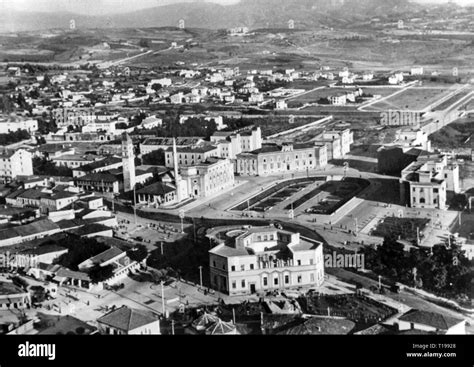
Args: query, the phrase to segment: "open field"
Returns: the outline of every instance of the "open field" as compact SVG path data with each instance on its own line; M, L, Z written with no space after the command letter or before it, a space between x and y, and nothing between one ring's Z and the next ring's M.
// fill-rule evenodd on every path
M448 89L434 88L422 88L412 87L392 97L390 97L365 108L367 111L382 111L391 109L394 110L407 110L414 111L423 110L450 92Z
M467 119L462 122L457 122L451 123L429 137L432 142L432 146L439 149L452 149L456 150L463 149L474 149L474 120L473 118Z

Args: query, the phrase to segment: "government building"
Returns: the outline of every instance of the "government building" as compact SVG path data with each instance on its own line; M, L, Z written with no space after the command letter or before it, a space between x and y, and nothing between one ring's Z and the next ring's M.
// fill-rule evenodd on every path
M327 164L327 149L325 145L316 145L312 143L298 144L284 143L283 145L269 144L265 144L260 149L237 155L235 165L235 172L242 176L264 176L274 174L293 172L306 171L325 167Z
M221 243L209 251L211 284L212 288L230 295L248 295L253 293L302 287L302 286L317 287L323 283L324 277L323 243L316 241L302 239L299 233L290 232L271 225L264 227L257 227L246 229L237 229L226 234L226 240L219 239Z

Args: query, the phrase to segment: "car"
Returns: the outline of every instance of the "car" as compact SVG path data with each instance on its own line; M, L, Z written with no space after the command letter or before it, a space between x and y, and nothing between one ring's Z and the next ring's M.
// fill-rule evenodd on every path
M142 242L143 240L144 239L140 236L136 237L135 236L135 240L139 242Z

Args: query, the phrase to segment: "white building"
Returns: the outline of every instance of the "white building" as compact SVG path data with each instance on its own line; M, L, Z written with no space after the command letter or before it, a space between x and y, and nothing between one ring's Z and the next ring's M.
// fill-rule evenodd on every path
M97 321L101 334L110 335L157 335L161 334L160 327L160 323L158 317L151 312L130 308L127 306L122 306L122 307L112 311L104 316L100 317Z
M396 73L390 76L388 80L389 82L389 84L394 85L400 84L404 79L403 73L399 72L400 73Z
M130 137L127 133L124 133L122 137L122 156L123 168L124 190L125 192L130 191L134 189L136 183L135 170L135 161L134 146L132 141Z
M346 104L347 102L347 98L346 94L337 94L329 97L329 101L332 105L341 106Z
M274 107L278 110L286 110L288 108L287 104L285 100L278 100L280 101L276 101L276 107Z
M12 117L10 118L0 118L0 134L7 134L11 132L15 132L19 130L25 130L31 133L38 131L38 121L33 119L24 119L17 117Z
M324 276L323 243L302 239L299 234L269 226L251 228L247 230L237 229L238 233L231 243L221 243L209 251L211 286L218 291L227 293L231 295L244 295L273 290L279 290L305 286L317 287L323 284Z
M217 132L212 135L210 139L212 143L216 144L218 148L218 156L224 158L235 159L237 155L243 152L250 152L262 148L262 139L260 127L250 129L238 132Z
M446 201L447 191L460 192L459 179L459 166L454 162L449 162L447 156L443 155L435 157L431 156L419 157L417 161L413 162L409 165L401 172L400 189L401 201L409 203L410 207L419 208L447 209Z
M22 149L14 150L7 150L0 152L0 180L4 182L9 182L16 179L17 176L33 176L32 154L26 150Z
M328 150L328 159L339 159L350 152L351 146L353 143L353 132L350 131L350 129L335 129L331 130L328 130L319 135L313 140L318 143L326 143Z
M414 76L418 75L422 75L424 74L424 70L423 67L414 67L412 68L411 69L411 75Z

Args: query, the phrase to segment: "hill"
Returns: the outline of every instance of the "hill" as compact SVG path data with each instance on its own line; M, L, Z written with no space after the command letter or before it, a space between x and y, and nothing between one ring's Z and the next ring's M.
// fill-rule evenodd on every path
M70 20L74 18L77 28L123 28L176 26L179 20L183 19L187 27L217 29L244 26L252 28L271 28L286 27L290 19L295 21L295 27L301 27L314 28L322 25L333 26L356 19L361 20L376 16L387 16L401 14L414 11L422 6L406 0L255 0L243 0L238 4L224 6L206 2L192 3L180 3L156 7L124 14L114 14L107 16L91 16L68 13L25 12L9 11L0 13L0 31L24 31L56 28L69 29Z

